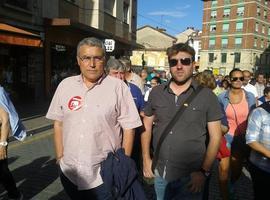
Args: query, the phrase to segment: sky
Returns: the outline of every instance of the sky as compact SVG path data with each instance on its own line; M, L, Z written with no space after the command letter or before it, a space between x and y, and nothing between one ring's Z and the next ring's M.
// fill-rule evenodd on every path
M199 0L138 0L137 21L137 28L147 25L154 27L164 28L168 34L174 36L184 31L188 27L193 27L196 29L202 29L203 4L203 1Z

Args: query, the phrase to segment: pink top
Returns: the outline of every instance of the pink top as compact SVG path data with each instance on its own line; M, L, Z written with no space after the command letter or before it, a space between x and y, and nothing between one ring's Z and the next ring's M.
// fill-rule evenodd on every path
M245 94L243 91L243 97L240 103L236 104L231 104L229 103L226 109L226 114L228 122L229 128L229 134L234 135L232 136L242 134L246 132L247 124L247 120L249 112L248 103L245 96Z
M126 84L121 80L108 76L102 77L96 85L92 88L88 89L83 82L81 75L67 78L60 83L54 95L46 117L53 120L63 121L63 137L64 155L60 162L60 166L64 174L81 190L87 190L98 186L103 183L100 174L100 163L106 158L108 153L116 150L121 147L122 137L122 133L121 128L126 129L136 128L142 124L130 91Z

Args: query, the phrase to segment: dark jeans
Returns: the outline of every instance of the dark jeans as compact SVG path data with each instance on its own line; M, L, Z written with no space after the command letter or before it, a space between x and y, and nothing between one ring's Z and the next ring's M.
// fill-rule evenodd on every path
M249 163L249 169L251 176L253 184L254 194L254 199L257 200L265 199L268 195L269 197L269 193L270 177L270 173L267 173L267 172L260 169L251 163Z
M78 190L78 187L69 180L63 173L64 172L60 172L60 179L65 191L72 200L85 200L89 199L94 200L112 200L112 197L109 191L108 192L103 183L102 185L101 185L95 188L94 188L87 190Z
M4 160L0 160L0 183L4 186L5 190L7 190L9 199L10 198L16 198L20 197L20 193L17 188L13 177L8 167L8 163L7 159Z

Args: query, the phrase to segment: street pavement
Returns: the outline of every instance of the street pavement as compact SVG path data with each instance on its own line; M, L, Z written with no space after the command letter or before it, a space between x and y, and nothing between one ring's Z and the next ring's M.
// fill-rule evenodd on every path
M64 192L58 176L58 170L55 163L52 133L52 129L50 129L39 133L28 136L24 142L14 141L9 144L9 167L16 181L17 185L22 192L27 200L67 200L69 199ZM236 185L236 196L240 200L249 200L253 199L252 185L249 174L246 170L243 170L243 174ZM217 163L214 167L213 174L210 181L210 189L209 200L220 200L217 178ZM149 200L155 199L155 195L153 189L153 185L144 184L144 188ZM2 199L4 195L3 189L0 185L0 199Z

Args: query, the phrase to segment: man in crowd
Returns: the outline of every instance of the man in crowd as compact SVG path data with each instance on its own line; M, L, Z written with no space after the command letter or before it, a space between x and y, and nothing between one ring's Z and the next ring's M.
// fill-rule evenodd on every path
M127 81L134 84L138 87L139 87L143 95L144 95L145 91L144 93L144 86L143 81L139 75L133 72L131 67L132 67L130 59L123 57L121 59L120 57L120 62L124 65L126 69L125 76L126 81Z
M254 109L249 118L248 123L246 134L246 142L251 148L250 157L249 155L250 164L249 169L251 176L253 185L254 193L254 199L257 200L265 199L269 195L270 173L270 142L269 144L270 138L270 104L269 99L258 107Z
M147 104L144 109L145 113L144 121L145 131L142 135L142 144L143 158L144 176L150 178L155 176L155 189L158 200L169 199L202 199L205 180L209 177L211 168L217 154L221 138L221 125L220 120L222 116L221 109L216 96L209 88L203 88L190 105L182 105L187 98L197 89L198 85L192 78L195 65L194 59L195 53L193 48L184 43L180 43L168 48L167 52L172 80L155 87L151 92ZM180 106L187 106L185 111L178 120L163 142L160 151L156 167L153 174L151 169L152 165L152 159L150 155L150 150L151 136L153 136L153 143L154 151L156 150L158 141L165 127L170 121ZM207 129L209 133L209 140L208 147L205 146ZM155 120L155 125L152 132L152 125Z
M125 75L126 69L123 63L122 63L118 60L114 58L110 58L107 63L106 71L108 75L119 79L125 82L129 88L139 113L142 112L144 106L144 102L142 93L140 89L134 84L127 81L126 82Z
M14 106L4 89L4 88L0 86L0 122L1 126L0 137L0 182L4 187L7 191L8 199L11 200L23 200L23 195L18 189L15 182L13 177L8 167L8 157L7 153L8 145L8 139L11 133L15 138L19 140L23 140L26 136L26 132L24 127L21 122L18 116Z
M103 43L99 40L95 38L85 38L77 45L77 60L81 73L80 75L67 78L60 83L55 93L46 117L50 119L54 120L54 138L57 163L59 163L61 172L60 177L64 189L71 199L78 200L82 199L105 200L112 198L111 194L105 186L100 174L101 162L105 160L109 152L114 152L123 146L126 155L131 155L133 145L134 133L134 128L141 126L141 121L135 105L128 87L123 81L105 75L104 68L106 62L105 57L105 48Z
M263 73L259 73L257 76L257 80L255 84L256 89L258 94L258 98L262 97L263 95L263 91L265 87L264 73L263 75Z
M251 92L254 96L256 99L256 105L258 105L258 95L256 87L254 85L250 84L251 76L251 72L247 70L243 70L242 72L243 72L244 79L242 88L246 91Z

